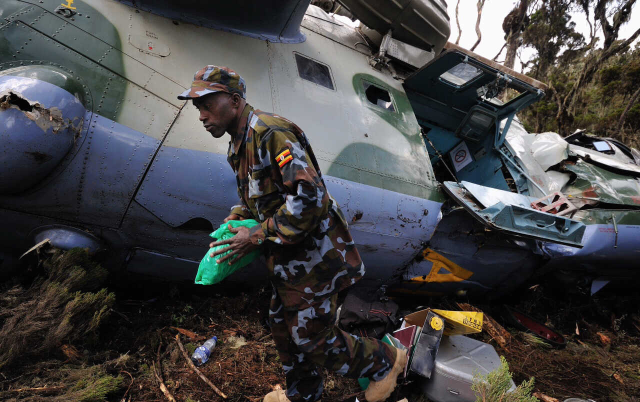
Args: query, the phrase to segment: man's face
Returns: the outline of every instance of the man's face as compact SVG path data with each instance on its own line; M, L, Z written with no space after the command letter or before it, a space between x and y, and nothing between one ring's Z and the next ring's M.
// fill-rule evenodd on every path
M236 115L237 109L232 95L222 92L216 93L193 99L193 103L200 113L199 119L203 124L206 130L215 138L221 138L225 133Z

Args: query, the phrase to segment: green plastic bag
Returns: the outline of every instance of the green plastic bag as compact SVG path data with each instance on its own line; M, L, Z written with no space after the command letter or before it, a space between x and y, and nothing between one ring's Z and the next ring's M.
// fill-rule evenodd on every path
M195 280L195 284L208 285L212 285L220 282L233 273L258 258L260 254L260 250L256 250L238 260L232 264L229 264L229 260L223 262L219 264L215 261L228 254L228 252L211 258L210 254L215 251L228 247L228 245L221 245L209 249L200 264ZM242 226L250 228L260 224L254 219L247 219L242 221L232 220L222 224L217 230L209 235L216 240L226 240L232 238L235 234L228 230L229 224L234 228Z

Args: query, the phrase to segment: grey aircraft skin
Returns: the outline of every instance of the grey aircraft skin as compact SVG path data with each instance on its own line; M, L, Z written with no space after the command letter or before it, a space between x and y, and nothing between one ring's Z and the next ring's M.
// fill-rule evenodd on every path
M390 17L382 20L366 2L342 1L369 28L355 29L304 0L266 1L245 0L203 11L197 1L57 0L5 0L0 5L0 183L1 253L5 266L34 245L47 239L59 248L85 247L106 254L110 266L170 279L193 280L212 233L238 202L235 177L226 160L228 141L211 139L202 126L192 105L175 97L189 85L194 72L208 64L227 65L246 80L248 101L254 107L287 117L305 130L317 156L329 191L345 212L370 280L410 294L464 293L496 296L515 288L542 267L546 270L566 269L599 281L636 278L640 197L638 153L616 142L585 136L564 139L546 136L546 144L524 131L514 114L543 97L545 85L449 43L449 20L443 0L410 0L400 10L392 0L376 2ZM542 211L551 201L532 207L537 200L560 191L578 209L566 215L559 208ZM259 261L229 279L236 282L264 281L266 274ZM554 149L554 165L546 165L548 159L529 151L548 145ZM507 91L518 94L498 100Z

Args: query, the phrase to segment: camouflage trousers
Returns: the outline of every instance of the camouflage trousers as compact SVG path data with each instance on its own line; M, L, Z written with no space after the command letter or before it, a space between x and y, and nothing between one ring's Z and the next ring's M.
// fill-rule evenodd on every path
M396 350L388 345L374 338L357 337L340 329L335 326L338 303L338 294L328 295L326 299L300 310L285 309L276 287L274 286L269 315L273 338L286 376L287 396L292 402L303 401L311 402L319 400L323 391L323 380L319 368L324 367L343 376L355 379L365 377L378 381L385 377L395 362Z

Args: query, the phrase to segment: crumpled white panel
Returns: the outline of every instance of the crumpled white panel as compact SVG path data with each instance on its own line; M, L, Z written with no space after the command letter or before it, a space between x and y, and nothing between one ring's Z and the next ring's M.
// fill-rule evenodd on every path
M533 157L540 165L542 169L546 171L550 167L559 163L568 157L568 151L567 153L568 144L559 134L552 132L547 132L535 135L535 139L531 143L531 147L530 151Z

